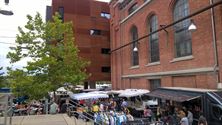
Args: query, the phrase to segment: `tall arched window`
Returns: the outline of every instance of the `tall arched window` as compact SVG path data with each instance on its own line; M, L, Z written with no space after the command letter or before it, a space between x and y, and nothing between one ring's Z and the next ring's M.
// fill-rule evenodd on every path
M181 57L185 56L192 55L192 47L191 38L191 34L188 30L188 29L190 22L190 18L179 23L174 26L175 32L175 57ZM174 21L178 21L177 20L182 18L188 15L189 13L189 7L188 0L177 0L176 4L175 4L173 13L174 17Z
M131 58L132 66L140 65L139 64L139 55L138 51L136 51L132 50L136 47L137 47L137 43L135 42L134 42L131 47ZM134 25L131 29L131 33L130 31L131 35L131 40L133 41L138 39L138 33L136 25L135 27Z
M149 62L158 62L159 60L159 46L158 37L158 33L154 33L156 34L152 34L149 38L149 53L150 57ZM156 15L152 15L154 16L151 16L148 22L149 31L150 33L157 30L158 28L157 16Z

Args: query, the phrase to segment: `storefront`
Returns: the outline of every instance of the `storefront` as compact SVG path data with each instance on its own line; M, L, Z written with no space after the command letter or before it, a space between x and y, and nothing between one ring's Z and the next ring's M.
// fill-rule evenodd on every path
M193 116L193 121L194 125L197 124L200 115L202 115L207 118L208 124L209 125L220 125L222 122L222 102L221 91L204 89L185 88L179 87L166 87L162 88L159 88L147 94L148 96L159 99L159 105L161 109L162 107L162 116L167 116L167 117L175 115L176 111L182 109L189 110L192 112Z

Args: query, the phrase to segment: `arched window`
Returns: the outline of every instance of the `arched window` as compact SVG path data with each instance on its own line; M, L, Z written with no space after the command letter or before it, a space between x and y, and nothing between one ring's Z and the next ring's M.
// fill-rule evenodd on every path
M156 34L152 34L149 38L149 56L150 54L149 58L150 56L149 62L158 62L160 58L159 57L159 46L158 37L158 33L154 33ZM148 23L149 31L150 33L157 30L158 28L157 16L155 15L153 15L153 17L152 15L148 21Z
M192 47L191 38L191 34L188 30L188 29L190 22L190 18L179 23L174 26L175 32L175 57L181 57L185 56L192 55ZM188 0L178 0L175 5L174 8L173 14L174 16L174 21L176 21L188 15L189 13L189 11Z
M138 4L136 3L132 5L128 10L128 14L130 14L135 11L138 7Z
M134 42L131 47L131 60L132 58L131 63L132 61L132 66L134 66L139 65L139 55L138 51L134 51L134 48L137 47L138 47L136 42ZM130 31L131 35L131 40L133 41L138 39L138 33L137 28L138 27L134 26L131 28L131 33Z

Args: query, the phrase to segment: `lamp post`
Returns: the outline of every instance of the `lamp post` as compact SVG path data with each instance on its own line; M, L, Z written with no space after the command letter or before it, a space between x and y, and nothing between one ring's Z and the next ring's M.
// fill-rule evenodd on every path
M14 14L10 8L8 4L9 4L9 0L5 0L5 5L4 6L0 8L0 14L7 15L5 16L10 16Z

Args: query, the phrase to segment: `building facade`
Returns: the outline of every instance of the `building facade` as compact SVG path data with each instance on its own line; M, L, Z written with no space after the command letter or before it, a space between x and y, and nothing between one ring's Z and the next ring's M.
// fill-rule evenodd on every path
M113 89L140 88L152 90L158 87L181 87L202 88L215 89L220 85L222 78L222 74L221 70L222 64L222 8L221 4L214 7L189 18L167 28L163 28L176 21L189 15L203 8L212 5L220 0L139 0L112 0L109 4L111 16L110 24L111 40L111 78ZM197 28L194 32L188 29L192 22ZM160 31L152 34L147 37L143 37L161 28L164 29Z
M109 11L109 7L108 3L96 1L97 0L52 0L52 8L53 12L60 12L61 18L64 22L69 21L73 21L73 27L74 31L75 43L80 51L79 53L80 57L82 57L87 60L90 61L90 65L87 69L87 71L90 75L89 79L85 82L85 86L90 85L91 89L95 87L95 83L110 83L111 76L110 59L110 53L109 55L110 47L110 34L109 29L110 23L109 25L110 18Z

